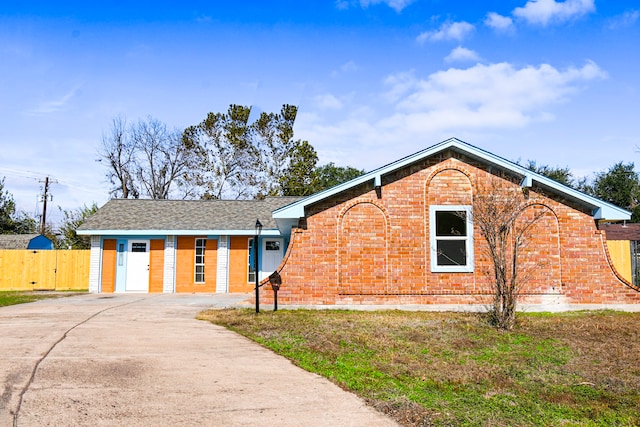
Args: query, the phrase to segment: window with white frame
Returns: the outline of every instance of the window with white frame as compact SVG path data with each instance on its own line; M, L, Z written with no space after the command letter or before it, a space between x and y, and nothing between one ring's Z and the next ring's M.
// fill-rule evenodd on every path
M430 207L430 231L431 265L431 272L472 272L474 267L473 244L473 231L470 206L458 206L436 205Z
M247 283L254 283L256 278L255 274L254 261L255 251L253 245L254 238L250 238L248 241L248 270Z
M195 263L194 261L195 268L194 283L205 283L205 258L206 240L208 239L202 238L196 238L195 241Z

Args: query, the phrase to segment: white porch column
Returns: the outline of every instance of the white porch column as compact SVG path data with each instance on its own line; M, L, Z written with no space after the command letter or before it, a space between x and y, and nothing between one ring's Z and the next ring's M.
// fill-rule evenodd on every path
M91 236L90 257L89 291L89 292L93 293L97 293L101 292L101 282L100 278L101 272L101 236Z
M164 260L163 283L163 293L175 293L175 236L167 235L165 241Z
M229 243L228 245L229 240L228 236L221 235L218 240L217 259L216 286L216 293L228 293L228 283Z

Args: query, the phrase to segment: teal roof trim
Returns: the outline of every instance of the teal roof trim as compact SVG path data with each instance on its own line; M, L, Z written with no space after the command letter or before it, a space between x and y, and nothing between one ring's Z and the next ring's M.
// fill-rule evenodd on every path
M169 235L180 236L218 235L239 236L255 236L255 230L222 230L208 229L206 230L78 230L76 234L81 235L119 236L165 236ZM278 229L270 229L268 230L262 229L260 236L279 237L281 234Z
M531 187L535 183L548 190L580 204L590 209L594 219L627 220L631 219L631 213L623 209L571 188L549 178L529 170L522 166L462 141L455 138L450 138L416 153L374 170L354 179L310 196L278 209L273 212L273 219L291 219L304 217L306 207L359 185L373 181L372 187L379 184L382 176L446 150L453 150L484 163L521 176L522 176L522 187Z

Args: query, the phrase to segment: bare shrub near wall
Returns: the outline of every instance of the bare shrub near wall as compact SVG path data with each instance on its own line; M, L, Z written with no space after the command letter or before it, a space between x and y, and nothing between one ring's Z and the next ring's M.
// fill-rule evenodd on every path
M518 296L530 275L531 270L539 266L529 263L522 265L521 256L531 241L533 227L547 212L539 209L526 209L533 205L528 198L528 190L498 178L493 178L487 186L478 188L473 200L473 209L471 217L474 227L478 228L486 243L483 248L489 258L490 268L488 272L493 288L493 300L490 313L492 322L500 329L511 330L515 324L515 315Z

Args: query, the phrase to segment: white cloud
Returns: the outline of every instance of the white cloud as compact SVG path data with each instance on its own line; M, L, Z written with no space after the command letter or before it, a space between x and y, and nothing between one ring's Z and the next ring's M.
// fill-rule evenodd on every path
M459 22L446 22L442 24L438 30L430 31L421 33L416 39L419 43L423 43L426 41L437 41L454 40L461 41L467 37L475 28L474 25L464 21Z
M202 24L208 24L213 22L213 18L209 15L200 15L195 18L195 20L196 22Z
M351 73L357 71L359 68L357 64L354 61L350 60L343 64L337 69L331 72L331 75L334 77L338 76L342 74Z
M80 89L79 87L76 87L60 98L55 100L51 101L44 102L27 112L31 115L36 115L53 113L64 110L72 99L76 96Z
M360 7L365 8L369 7L370 5L381 4L379 3L385 4L399 13L405 8L416 0L361 0L357 1L351 0L337 0L335 4L337 8L342 10L347 9L354 3L359 5Z
M485 25L495 30L500 31L507 31L513 28L513 21L511 17L503 16L499 14L494 12L490 12L485 19L484 22Z
M399 13L406 7L415 0L360 0L361 7L367 7L371 4L376 4L381 3L386 4L397 12Z
M518 68L510 63L479 64L463 69L453 68L433 73L423 78L417 77L415 70L393 74L384 79L384 87L378 99L387 103L393 110L382 114L382 106L369 101L369 109L362 113L358 106L345 103L340 116L329 117L330 111L300 115L296 123L296 136L312 141L323 161L332 161L339 165L351 164L368 169L380 166L389 155L390 149L395 159L452 136L476 139L481 135L523 128L533 123L554 120L553 106L567 101L590 82L607 77L606 73L593 62L588 62L582 66L560 69L548 64Z
M399 101L396 106L398 110L409 113L424 112L460 112L465 119L479 117L490 122L501 116L515 116L523 118L522 125L533 119L549 105L563 101L569 94L575 91L581 82L607 76L594 62L589 62L581 68L571 68L564 70L559 70L548 64L543 64L537 67L530 66L518 69L507 63L485 65L479 64L466 69L451 69L434 73L425 80L417 81L412 93ZM509 126L517 123L504 122L503 125Z
M349 61L340 66L340 70L343 72L351 72L359 70L357 64L353 61Z
M324 95L319 95L314 98L316 105L321 109L341 109L343 106L343 104L338 98L331 94L322 94Z
M397 73L386 77L384 81L385 86L391 88L383 94L383 98L388 102L393 103L397 102L399 99L415 86L418 80L415 75L415 70L408 70L410 71Z
M640 11L636 10L627 11L621 15L616 16L607 21L607 25L606 25L608 29L614 29L626 27L634 25L640 17Z
M448 56L444 58L445 62L475 62L480 61L480 57L475 51L459 46L450 52Z
M554 0L529 0L524 7L519 7L513 10L513 15L526 21L531 24L536 24L544 26L556 22L560 23L595 11L595 7L594 0L567 0L563 2L558 2Z

